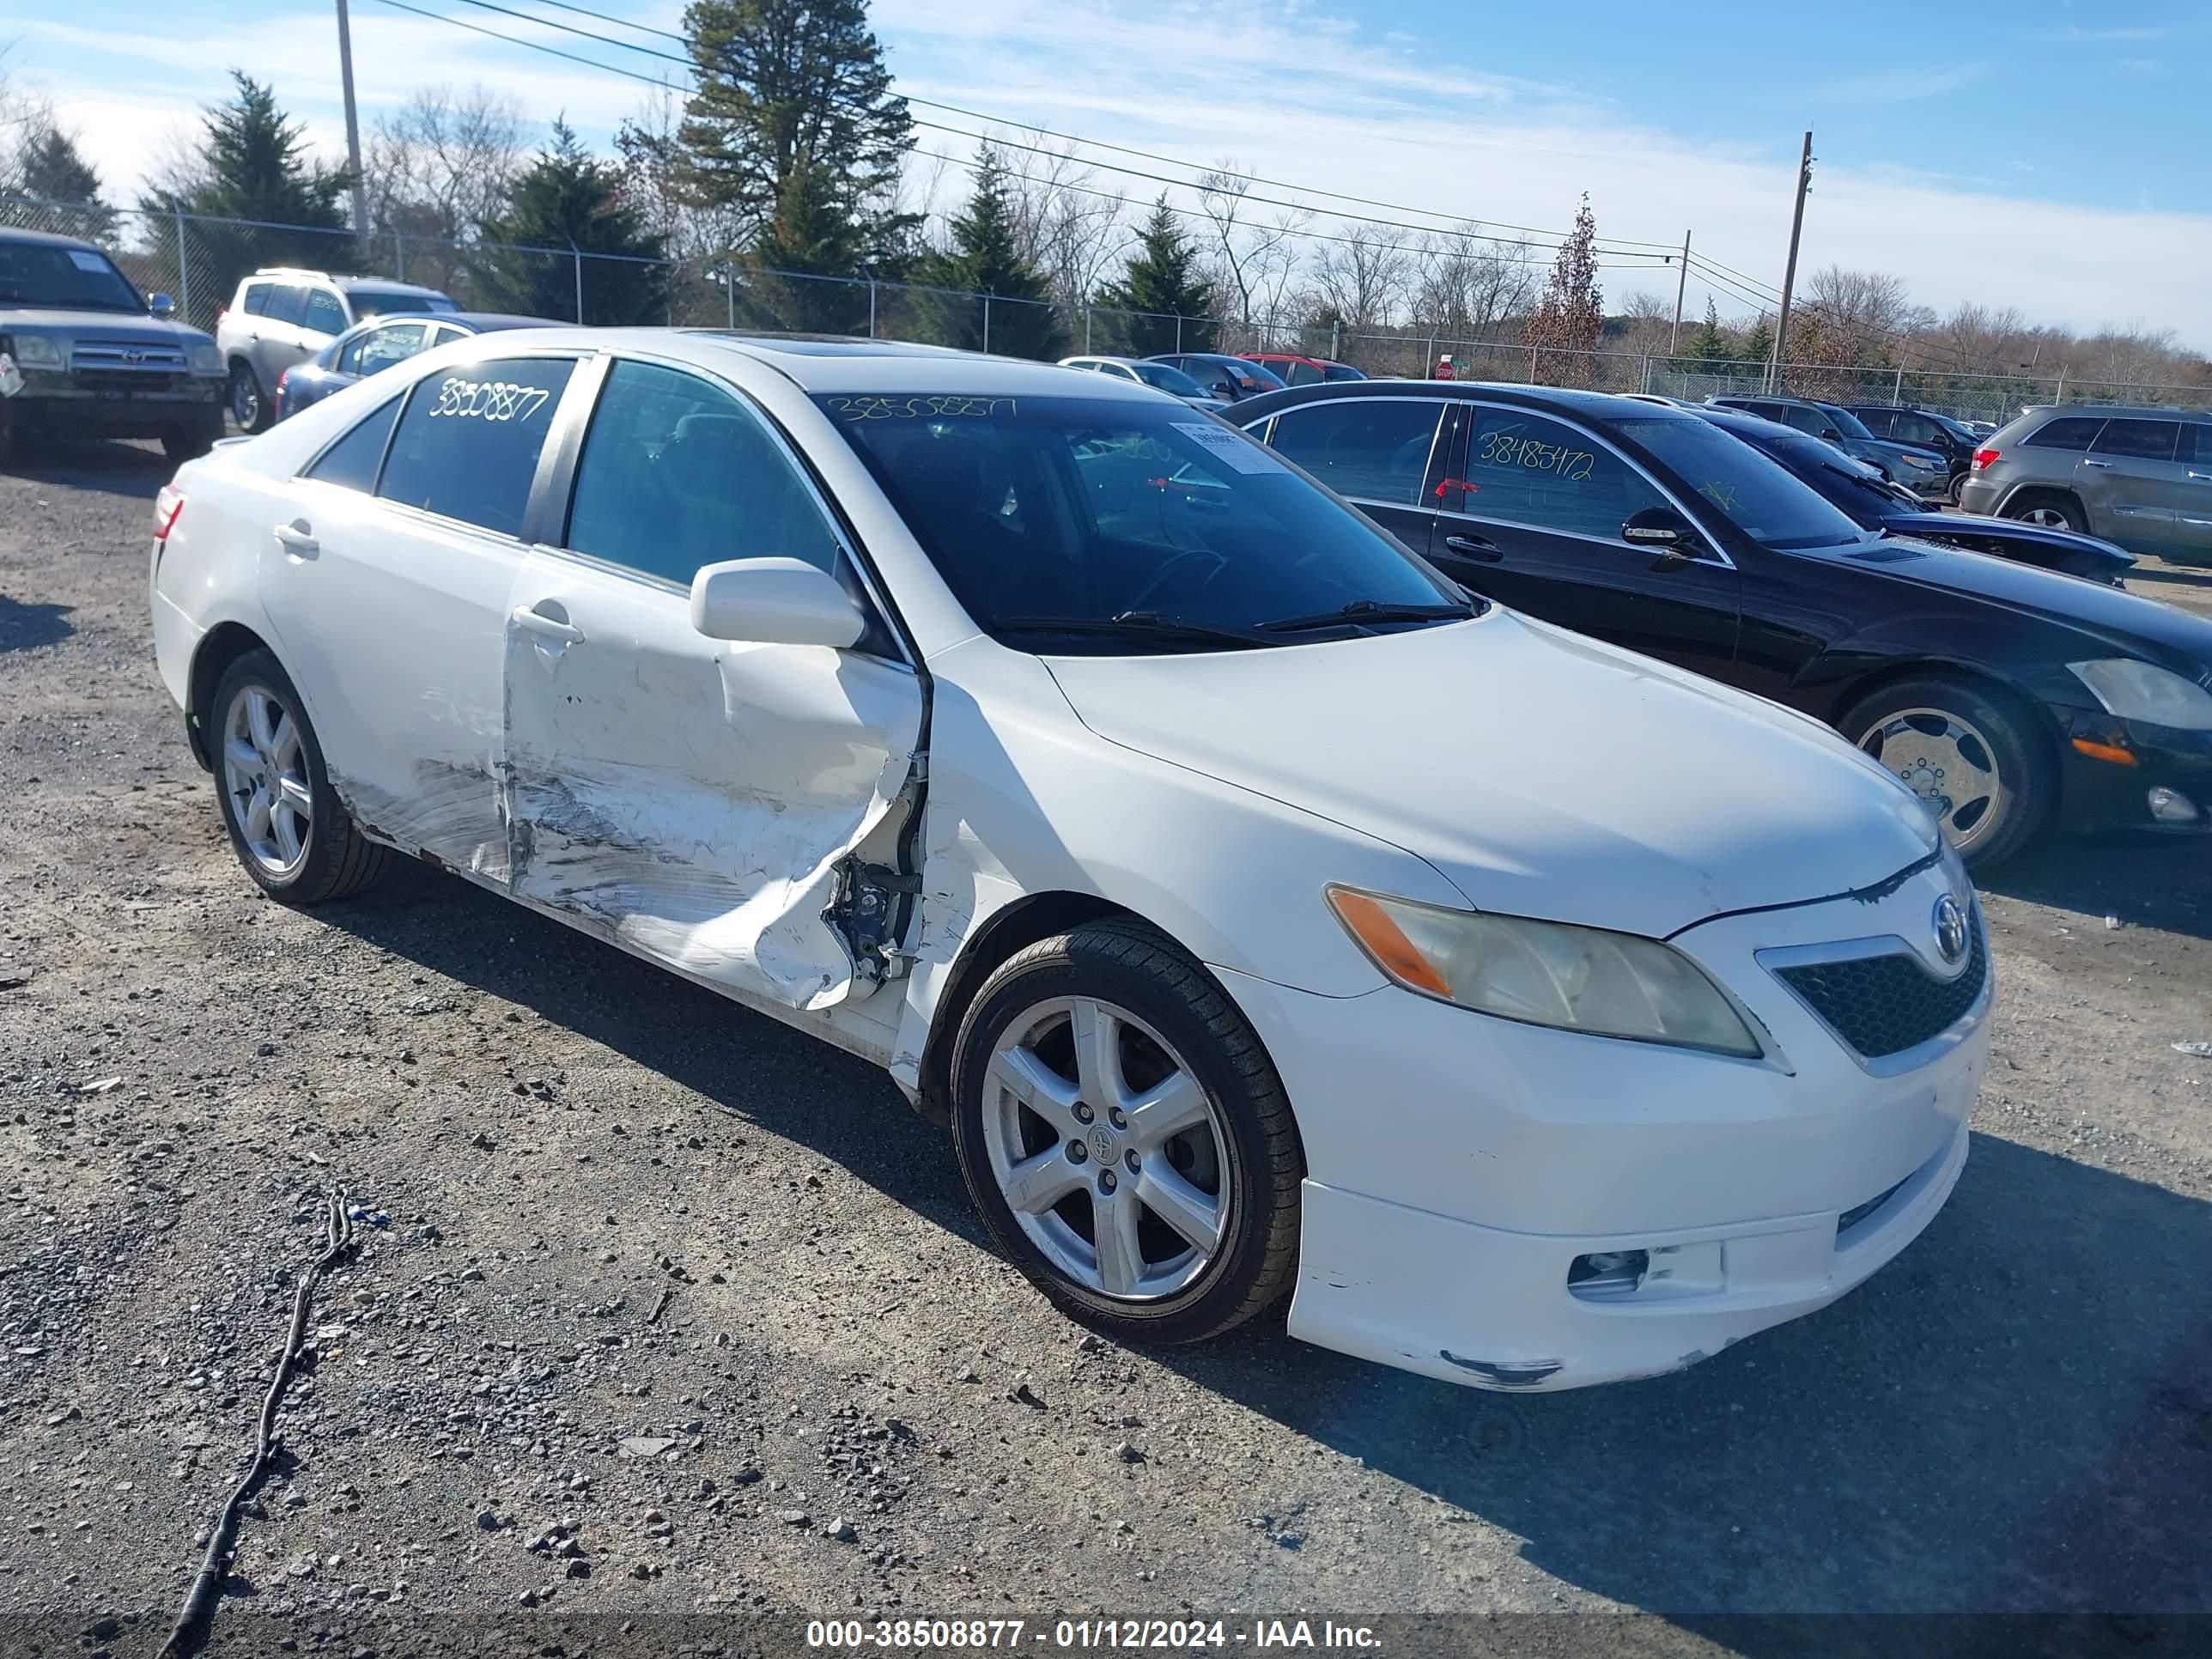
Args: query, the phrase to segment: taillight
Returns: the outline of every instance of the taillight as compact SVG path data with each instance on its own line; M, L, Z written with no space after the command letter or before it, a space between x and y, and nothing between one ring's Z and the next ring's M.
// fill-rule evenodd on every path
M219 307L215 318L216 325L219 328L227 314L228 307L227 304Z
M173 482L165 485L157 492L153 512L153 531L157 558L181 513L185 497Z
M1972 459L1972 470L1978 471L1985 469L2000 459L2001 452L1995 447L1984 447L1974 450Z
M282 417L289 372L289 368L281 372L275 388L272 413L278 418Z

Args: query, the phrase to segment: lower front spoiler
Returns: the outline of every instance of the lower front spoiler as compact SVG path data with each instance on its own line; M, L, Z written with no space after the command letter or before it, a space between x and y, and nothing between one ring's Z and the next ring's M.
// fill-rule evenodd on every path
M1688 1366L1755 1333L1819 1310L1843 1296L1902 1251L1925 1228L1953 1191L1967 1156L1968 1132L1962 1125L1949 1141L1866 1213L1802 1215L1681 1231L1582 1238L1508 1233L1307 1182L1303 1186L1300 1268L1288 1327L1292 1336L1373 1361L1464 1385L1516 1391L1553 1391L1662 1374ZM1569 1267L1583 1255L1648 1251L1654 1269L1634 1293L1586 1298L1568 1290Z

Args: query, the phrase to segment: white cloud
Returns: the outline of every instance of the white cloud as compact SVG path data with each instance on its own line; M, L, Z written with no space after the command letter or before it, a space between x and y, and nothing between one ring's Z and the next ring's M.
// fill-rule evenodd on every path
M1754 146L1692 139L1666 129L1664 105L1636 111L1569 84L1492 74L1480 67L1479 28L1445 46L1382 34L1315 0L1091 0L1079 7L1002 0L875 0L872 16L902 92L1211 164L1229 158L1275 178L1486 222L1564 228L1587 190L1603 238L1675 246L1688 225L1698 252L1777 286L1789 222L1796 133ZM2212 293L2201 280L2212 243L2212 215L2038 201L1988 180L1933 177L1856 161L1837 145L1823 150L1806 219L1804 266L1836 263L1899 274L1921 301L1943 308L1968 299L2081 327L2142 322L2212 350ZM342 130L331 15L319 6L148 33L159 12L119 35L52 20L22 25L24 69L46 81L120 198L128 199L162 131L225 93L230 64L270 82L328 156L342 153ZM561 114L599 144L647 92L643 85L360 1L351 9L363 125L425 83L484 84L514 94L533 123ZM1869 78L1860 97L1930 95L1979 70L1962 64ZM487 25L649 71L652 61L487 14ZM1604 273L1613 295L1671 287L1672 271ZM1148 200L1158 184L1101 174L1100 184ZM967 141L925 130L924 147L964 155ZM672 27L678 0L627 14ZM975 130L980 124L917 106L917 118ZM1702 311L1705 289L1692 277L1690 310ZM1741 313L1746 302L1721 291L1723 312Z

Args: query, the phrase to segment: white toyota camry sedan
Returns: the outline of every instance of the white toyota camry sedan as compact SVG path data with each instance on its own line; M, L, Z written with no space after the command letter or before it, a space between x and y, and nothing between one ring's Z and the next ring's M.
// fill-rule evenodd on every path
M1954 1187L1986 1053L1990 973L1972 890L1911 794L1825 728L1765 702L1472 600L1305 475L1235 431L1158 392L1050 367L891 343L551 329L471 339L424 356L184 468L157 503L150 592L160 664L246 873L274 898L307 906L361 892L398 855L426 860L884 1066L922 1112L949 1127L973 1198L1002 1249L1062 1310L1126 1340L1203 1339L1290 1296L1289 1331L1312 1342L1464 1384L1555 1389L1671 1370L1839 1297L1911 1242Z

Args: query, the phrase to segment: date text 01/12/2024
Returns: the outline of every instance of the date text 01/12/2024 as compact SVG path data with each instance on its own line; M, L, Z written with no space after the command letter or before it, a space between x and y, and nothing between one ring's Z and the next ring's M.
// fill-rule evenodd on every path
M1331 1648L1373 1650L1382 1644L1372 1626L1328 1620L1266 1619L1231 1623L1223 1620L1102 1618L1032 1621L1017 1619L930 1619L813 1620L805 1628L809 1648L951 1649L1021 1648L1025 1643L1048 1645L1055 1650L1198 1650L1239 1645L1261 1649Z

